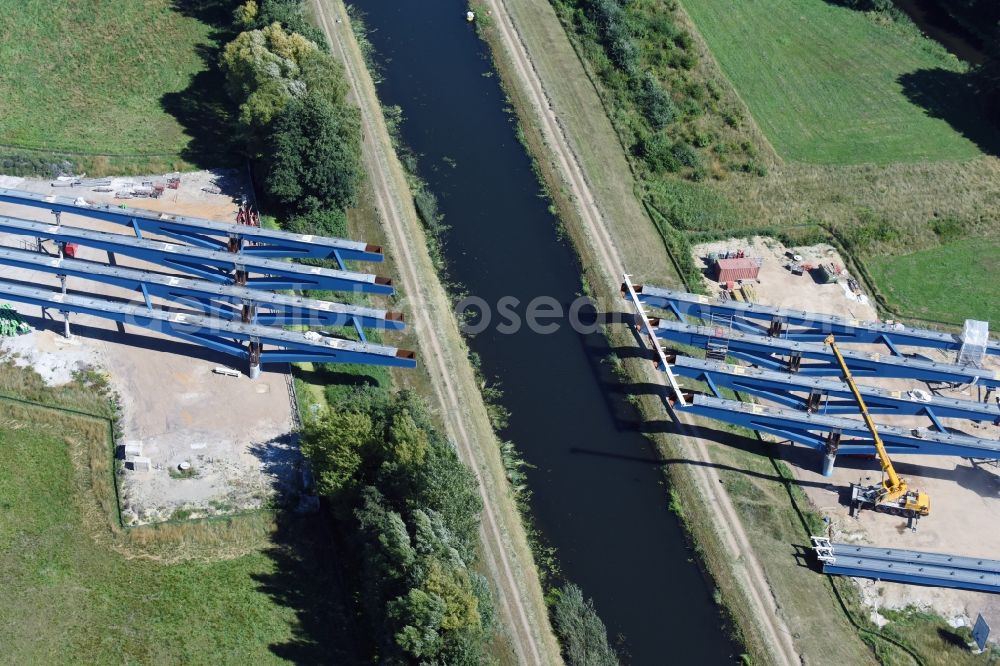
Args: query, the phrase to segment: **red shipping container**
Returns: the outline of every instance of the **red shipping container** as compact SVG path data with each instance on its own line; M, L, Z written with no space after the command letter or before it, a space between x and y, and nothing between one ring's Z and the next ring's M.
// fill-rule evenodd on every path
M759 267L755 259L746 257L741 258L718 259L716 265L717 280L720 282L755 279L758 277Z

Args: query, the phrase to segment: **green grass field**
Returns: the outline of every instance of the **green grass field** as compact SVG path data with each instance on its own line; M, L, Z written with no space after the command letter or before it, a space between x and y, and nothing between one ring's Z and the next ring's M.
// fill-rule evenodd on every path
M195 5L164 0L105 0L99 3L40 0L0 0L0 145L104 154L182 154L198 131L197 120L185 103L197 101L189 89L193 82L205 84L206 58L213 59L216 46L211 28L197 18L184 15L174 6Z
M310 518L279 519L277 530L272 516L261 514L214 522L189 523L124 531L115 526L106 422L63 414L0 399L0 576L4 593L0 597L0 662L16 664L47 663L240 663L323 662L350 663L342 640L349 625L329 564L333 559L316 536L318 522Z
M962 66L936 44L904 28L879 25L865 14L819 0L681 0L722 68L779 154L789 160L823 164L886 163L904 161L969 159L982 154L976 144L954 127L967 127L977 136L980 119L966 116L970 105L958 100ZM939 117L931 117L923 105L934 108Z
M971 238L907 255L870 259L866 264L888 300L905 312L914 316L960 324L967 318L1000 322L1000 302L989 296L989 283L1000 268L1000 238Z

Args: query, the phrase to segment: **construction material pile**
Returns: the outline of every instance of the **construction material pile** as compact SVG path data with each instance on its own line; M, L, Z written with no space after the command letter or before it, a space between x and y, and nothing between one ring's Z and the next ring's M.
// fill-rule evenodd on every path
M0 304L0 337L12 337L29 333L32 329L20 316L12 307L6 304Z

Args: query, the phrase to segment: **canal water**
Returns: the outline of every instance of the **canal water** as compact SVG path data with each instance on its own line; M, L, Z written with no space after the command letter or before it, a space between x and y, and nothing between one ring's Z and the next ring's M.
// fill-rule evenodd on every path
M895 5L908 16L928 37L937 41L954 55L972 65L982 64L986 58L985 50L980 40L963 27L933 0L894 0Z
M738 647L730 642L709 585L694 562L677 519L670 513L658 455L640 433L622 426L601 377L600 348L593 339L561 324L555 332L543 335L523 326L515 333L502 334L493 325L470 341L486 376L499 378L511 421L501 436L514 442L530 465L531 508L545 540L555 547L565 576L580 585L608 626L610 637L631 664L731 664ZM523 146L517 140L514 121L483 43L465 20L466 5L458 0L407 1L357 0L354 4L362 10L383 79L378 88L383 103L403 108L402 139L419 156L420 174L438 197L447 226L445 253L451 276L473 295L495 306L504 296L517 298L520 306L511 309L522 317L534 297L547 296L567 307L581 291L580 270L572 250L560 236Z

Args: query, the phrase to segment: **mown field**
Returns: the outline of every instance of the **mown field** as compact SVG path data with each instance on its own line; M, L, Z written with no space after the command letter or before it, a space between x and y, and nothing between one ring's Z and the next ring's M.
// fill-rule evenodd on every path
M106 421L69 415L0 398L0 576L5 594L0 595L0 662L16 664L43 663L256 663L350 661L341 646L347 624L330 570L331 553L321 551L311 520L258 514L214 522L176 524L157 529L141 528L125 532L116 526ZM78 386L62 393L78 406L89 401ZM52 397L28 376L32 397Z
M198 118L198 95L191 95L194 88L206 89L210 61L214 61L217 37L207 23L180 8L197 5L167 0L104 0L100 2L52 2L48 0L0 0L0 145L42 149L116 155L183 154L199 131L198 122L210 123L208 118Z
M873 259L866 263L889 302L904 311L918 317L960 324L967 318L978 319L1000 323L1000 301L990 296L990 284L1000 268L1000 237L967 239L911 254Z
M935 43L904 28L881 25L865 14L822 0L680 0L760 127L783 159L822 164L890 163L900 161L966 159L981 155L976 144L953 127L976 121L966 117L970 107L956 102L955 81L964 67ZM941 115L954 116L947 119L928 115L928 106Z

